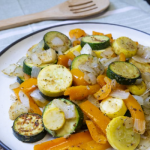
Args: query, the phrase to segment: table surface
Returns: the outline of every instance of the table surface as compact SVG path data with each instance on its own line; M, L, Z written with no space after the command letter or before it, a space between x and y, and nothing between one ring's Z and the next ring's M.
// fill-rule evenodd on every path
M80 20L75 20L78 21L86 21L111 23L123 25L131 27L145 32L150 33L150 7L146 1L142 0L110 0L110 5L106 12L105 10L103 13ZM7 19L13 17L39 12L45 10L65 1L66 0L13 0L0 0L0 20ZM64 23L69 21L67 20L62 21L56 20L46 20L48 21L43 21L38 23L34 23L29 25L24 26L6 30L0 31L0 51L1 51L10 44L20 38L28 34L43 28L48 27L55 24L59 24ZM1 148L0 146L0 150L4 150ZM69 22L74 22L70 20ZM146 0L149 1L150 4L150 0Z

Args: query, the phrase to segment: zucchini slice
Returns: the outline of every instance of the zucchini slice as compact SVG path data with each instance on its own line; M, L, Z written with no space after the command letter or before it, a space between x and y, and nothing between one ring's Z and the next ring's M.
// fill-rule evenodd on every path
M24 60L23 65L23 72L31 76L32 67L35 66L36 66L36 65L29 63L26 62L26 60ZM42 64L36 67L40 67L42 69L52 64ZM56 59L56 61L57 61L57 60Z
M70 47L71 46L71 42L69 38L67 36L60 32L56 31L51 31L45 34L43 40L44 38L44 49L46 50L50 48L51 48L57 51L58 53L59 51L63 52L67 51Z
M117 62L113 62L109 65L106 73L109 78L112 79L116 79L117 82L124 85L128 85L133 84L135 83L137 79L141 78L141 74L138 68L135 66L127 62L119 61L115 61Z
M43 121L46 132L47 131L54 137L61 137L70 135L70 134L75 132L79 130L81 128L83 121L84 118L82 110L80 109L78 105L74 103L69 100L61 98L62 99L56 99L63 102L69 106L70 105L74 105L75 107L75 117L73 118L65 119L65 122L61 128L57 130L50 130L48 126L45 123L45 121L47 117L47 113L52 110L57 108L58 110L58 108L53 102L52 100L45 108L43 112ZM59 121L62 122L64 121L59 120L55 121L59 123ZM49 123L53 124L53 122L49 120L50 121ZM55 122L54 123L55 125Z
M25 81L24 77L21 77L17 76L17 82L20 84L24 82Z
M71 70L74 69L78 69L78 66L81 64L83 64L88 61L88 59L92 57L91 55L87 54L82 54L74 58L74 60L72 62L71 66Z
M121 53L125 53L124 54L126 57L127 58L131 57L135 55L137 51L137 47L136 43L129 38L127 37L120 37L118 38L113 42L112 47L115 53L118 55Z
M42 121L42 117L40 115L33 113L26 113L22 114L16 118L13 124L13 128L12 126L13 132L14 134L17 139L23 142L31 143L41 140L46 134L46 130L45 132L44 127Z
M105 99L100 103L100 108L102 112L108 116L110 118L114 118L120 116L122 116L126 113L127 109L125 104L122 99L119 98L109 97Z
M65 67L61 65L50 65L41 70L38 76L37 81L39 90L45 95L51 97L57 97L63 95L64 91L69 87L72 85L72 75L70 71Z
M120 116L118 117L117 117L112 120L111 120L106 129L106 133L108 141L113 148L117 150L135 150L135 149L138 145L140 141L140 134L138 134L133 131L133 127L128 127L127 129L127 119L131 119L129 118L124 116Z
M97 35L92 35L90 36L86 36L81 39L81 47L83 47L86 43L89 44L93 51L94 50L99 50L104 49L110 46L110 40L107 36Z

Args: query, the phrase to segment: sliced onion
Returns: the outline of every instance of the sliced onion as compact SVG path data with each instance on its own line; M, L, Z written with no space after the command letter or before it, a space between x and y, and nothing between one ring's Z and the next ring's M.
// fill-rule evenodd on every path
M69 59L68 64L68 66L71 66L72 61L73 60Z
M97 80L96 82L96 77L93 73L89 73L87 74L89 77L90 81L92 84L96 84Z
M150 59L146 59L141 57L137 55L136 55L131 58L140 63L150 63Z
M145 119L146 121L150 121L150 113L149 115L145 115Z
M135 84L138 85L142 83L142 78L138 79L137 78Z
M79 52L75 50L74 52L73 50L73 54L76 56L79 56L80 54L80 52Z
M53 102L54 105L59 108L64 112L66 120L67 119L75 118L76 116L75 109L75 105L69 105L58 99L54 99Z
M142 105L144 104L144 101L142 97L140 97L142 96L132 95L138 102L141 106Z
M150 96L148 97L144 100L144 107L149 108L150 108Z
M31 58L29 57L28 56L25 60L26 63L33 63Z
M5 74L11 76L13 76L13 72L14 72L17 66L16 64L10 64L8 67L1 71Z
M115 61L119 61L119 57L115 57L113 58L108 59L106 58L99 59L99 60L105 68L108 67L109 64Z
M138 47L137 55L143 57L141 58L149 59L150 57L150 47L147 47L139 44Z
M110 96L122 99L127 99L128 98L130 93L128 92L126 92L122 90L115 90L111 92Z
M82 54L88 54L92 55L92 48L88 45L90 44L85 44L80 52Z
M94 73L96 76L96 74L95 70L88 65L86 64L82 64L77 67L83 72L85 72L85 71L90 73Z
M28 113L28 108L21 103L22 102L17 101L16 102L12 104L9 110L9 117L11 120L15 120L18 116L24 113Z
M49 50L43 51L37 54L39 59L43 62L41 63L51 63L55 61L57 56L55 50L51 49L47 49Z
M38 106L42 108L49 102L41 96L39 89L37 89L33 91L30 95Z
M31 57L33 64L38 65L42 64L42 62L40 58L39 59L38 54L34 53L31 55Z
M14 71L13 75L16 76L23 77L24 75L23 68L21 66L17 66L15 70Z
M100 106L100 104L98 100L96 99L95 98L93 95L89 95L88 98L89 101L94 105L99 108Z
M145 80L143 81L147 81L150 82L150 73L146 72L144 73L142 73L142 78Z
M58 45L56 46L64 45L64 42L58 37L54 37L51 41L53 45Z
M12 84L11 83L9 87L11 88L9 89L13 89L12 90L19 87L21 85L17 82L16 82Z
M62 46L55 46L54 49L55 50L59 53L57 54L61 53L63 54L63 52L65 52L67 47L64 45Z
M39 67L34 66L32 67L31 76L33 78L37 78L38 75L41 70L41 68Z
M25 107L30 108L29 99L25 93L21 90L20 89L19 96L20 100Z
M149 96L150 90L150 89L148 89L141 95L140 96L144 99L145 99Z
M32 50L31 54L34 53L38 53L43 51L44 44L44 40L41 40ZM29 56L30 56L30 55L29 54Z
M18 100L18 98L14 95L11 94L10 96L10 100L14 102Z
M21 66L23 66L23 63L26 58L27 57L22 57L22 58L18 60L17 64Z
M141 119L134 119L134 131L138 133L139 134L143 134L145 131L145 123L147 122L143 121L139 120ZM140 130L143 129L142 131ZM140 122L140 123L139 124L139 122Z
M111 56L115 53L113 52L111 47L109 47L105 49L106 50L102 52L101 55L103 58L111 58Z
M114 78L111 82L111 87L113 91L116 87L117 85L117 83L115 79Z

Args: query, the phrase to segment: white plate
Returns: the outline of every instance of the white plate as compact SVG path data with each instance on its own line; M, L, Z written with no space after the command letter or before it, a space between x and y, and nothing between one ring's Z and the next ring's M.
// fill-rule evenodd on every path
M137 41L141 44L145 45L146 46L150 46L149 39L150 41L150 34L145 33L141 31L123 26L113 24L103 23L79 22L81 23L66 24L60 25L59 25L44 29L37 32L31 34L13 43L5 49L0 53L0 93L0 141L1 141L11 149L14 150L33 150L33 148L34 144L40 143L45 141L49 139L51 139L49 135L47 135L44 139L40 141L33 144L28 144L21 142L15 138L12 132L12 127L11 129L13 122L9 118L8 112L9 108L12 103L10 99L10 95L14 93L8 88L10 84L15 82L16 80L15 78L11 78L5 75L1 72L2 69L6 68L9 64L16 63L21 57L25 55L28 49L33 45L39 42L43 37L43 35L49 31L59 31L67 35L68 35L69 30L76 28L80 28L85 30L88 34L92 34L92 30L99 32L106 33L104 34L112 33L114 39L119 37L122 36L126 36L131 38L132 40Z

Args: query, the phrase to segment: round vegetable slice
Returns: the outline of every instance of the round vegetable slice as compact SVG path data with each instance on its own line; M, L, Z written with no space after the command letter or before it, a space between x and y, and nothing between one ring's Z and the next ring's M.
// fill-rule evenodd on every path
M65 103L65 108L63 109L67 109L66 105L71 106L69 105L74 105L75 107L75 117L71 118L65 119L65 123L64 124L59 130L54 130L56 131L48 129L45 125L45 122L44 124L46 131L52 135L54 137L59 137L68 136L72 133L74 133L74 132L79 130L81 127L83 123L83 113L81 109L80 110L79 106L74 103L73 102L66 99L60 98L62 99L55 99L53 100L61 101L60 106L62 102ZM43 112L43 121L44 123L44 118L46 113L53 109L58 108L56 105L56 103L54 104L52 100L45 108ZM59 119L58 122L60 121L61 122ZM51 122L52 124L54 123L52 122ZM63 105L62 107L64 107ZM70 115L69 113L68 115Z
M31 143L41 140L46 134L42 121L42 117L40 115L33 113L23 113L25 114L21 114L19 117L18 116L15 120L13 124L13 128L12 126L13 132L14 134L17 139L23 142Z
M143 80L141 84L134 85L136 84L132 85L128 85L127 87L132 94L137 95L141 95L145 92L147 88L145 82L144 84Z
M64 125L65 121L65 117L64 112L60 110L60 109L56 107L56 108L49 109L45 114L44 112L43 118L43 122L45 127L50 130L58 130Z
M100 103L100 108L103 113L105 114L110 118L116 118L114 117L122 116L126 113L127 109L125 105L125 104L122 99L111 97L109 97L105 99Z
M46 50L50 48L51 48L57 51L57 52L62 51L60 52L64 52L69 49L71 45L71 41L70 40L67 36L60 32L55 31L51 31L45 34L43 40L44 38L44 49Z
M110 79L114 79L119 83L124 85L128 85L133 84L135 83L137 79L141 78L141 74L138 68L135 66L127 62L119 61L115 61L117 62L113 62L109 65L106 73L107 75Z
M72 82L72 75L70 71L65 67L61 65L50 65L41 70L38 76L37 81L39 90L45 95L48 96L53 97L57 97L63 95L64 91L69 87L71 86Z
M121 150L134 150L138 145L140 141L140 134L138 134L134 132L132 127L128 128L125 125L125 121L127 121L128 117L123 116L119 116L119 117L114 118L108 125L106 129L106 132L107 138L110 144L114 149Z
M129 38L127 37L120 37L118 38L114 41L112 45L114 51L118 56L120 53L124 53L126 58L127 58L131 57L135 55L137 51L137 47L136 43Z
M81 47L83 47L86 43L89 44L93 51L94 50L99 50L104 49L110 46L110 40L107 36L97 35L92 35L90 36L86 36L81 39Z

